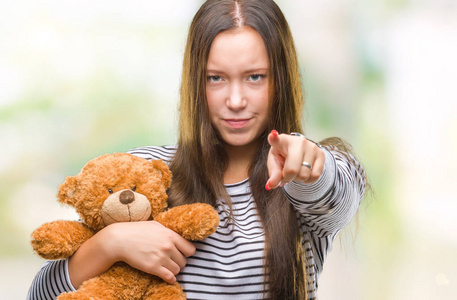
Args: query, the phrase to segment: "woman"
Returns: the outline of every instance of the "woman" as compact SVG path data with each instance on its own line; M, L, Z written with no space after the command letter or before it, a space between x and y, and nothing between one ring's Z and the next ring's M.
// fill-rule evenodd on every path
M197 12L190 27L184 59L181 92L179 138L177 147L144 147L134 149L130 152L148 159L162 159L169 163L174 177L168 196L172 205L196 202L211 203L219 212L221 222L216 233L203 241L192 244L154 221L114 224L105 228L87 242L67 261L47 263L36 277L29 294L29 299L52 299L51 285L60 287L59 292L76 288L85 280L104 272L116 261L124 261L141 270L158 276L171 283L179 281L189 299L316 299L317 282L325 258L335 236L353 217L363 197L365 186L365 173L339 139L329 139L317 144L297 133L302 131L301 120L303 101L296 54L292 37L287 22L274 1L256 0L208 0Z

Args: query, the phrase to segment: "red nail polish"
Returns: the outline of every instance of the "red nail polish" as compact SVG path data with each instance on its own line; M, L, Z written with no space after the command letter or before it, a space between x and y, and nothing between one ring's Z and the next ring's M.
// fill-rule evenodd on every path
M273 130L272 129L271 134L276 137L278 136L278 134L277 130Z
M270 184L269 186L270 181L268 180L265 186L265 188L267 191L271 190Z

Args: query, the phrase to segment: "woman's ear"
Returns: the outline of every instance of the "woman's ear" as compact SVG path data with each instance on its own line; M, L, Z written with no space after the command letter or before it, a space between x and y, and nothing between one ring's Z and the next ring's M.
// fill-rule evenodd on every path
M76 192L77 182L76 176L71 176L73 177L67 177L65 181L59 186L58 193L58 201L65 204L69 205L74 206L74 205L76 201L74 198Z
M171 183L172 176L171 172L166 164L161 160L151 160L152 165L153 163L154 168L161 172L161 178L163 183L166 188L169 188Z

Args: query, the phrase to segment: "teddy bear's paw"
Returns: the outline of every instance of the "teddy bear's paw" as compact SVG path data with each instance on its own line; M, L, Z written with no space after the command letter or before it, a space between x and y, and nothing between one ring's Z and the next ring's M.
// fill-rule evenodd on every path
M80 245L93 236L93 231L79 221L70 221L60 220L47 223L44 224L33 232L31 238L32 238L31 243L34 250L37 254L46 259L52 260L68 258L78 249Z
M162 300L186 300L185 295L180 285L177 283L171 285L160 280L158 280L152 283L148 288L147 292L144 294L142 299L153 300L159 299Z
M191 223L194 226L189 226L186 231L188 236L187 238L191 240L201 240L207 237L215 232L220 221L219 216L217 212L211 205L207 204L199 203L188 205L192 208L190 210L193 220Z
M168 228L178 233L188 240L202 240L215 232L219 223L219 217L217 212L210 204L196 203L195 204L191 204L174 207L173 208L158 215L155 219L157 221Z
M68 293L64 293L57 297L57 300L103 300L103 298L91 296L83 293L77 292L70 292Z

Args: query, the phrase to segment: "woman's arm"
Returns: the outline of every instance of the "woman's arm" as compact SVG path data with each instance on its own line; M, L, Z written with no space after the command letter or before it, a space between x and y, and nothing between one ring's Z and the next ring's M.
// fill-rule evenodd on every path
M299 213L299 220L302 232L304 233L304 240L307 248L312 252L313 262L316 274L320 274L325 259L332 246L334 238L343 227L350 222L356 213L365 191L365 178L364 171L355 159L335 148L331 149L326 147L322 148L325 153L325 165L322 174L316 182L309 184L292 181L283 188L286 196Z
M271 146L267 163L270 177L266 185L267 190L283 184L286 196L302 217L311 233L316 234L321 237L334 234L344 227L352 218L356 212L365 190L365 177L363 169L359 164L349 153L345 153L332 146L323 147L302 136L293 136L272 131L267 138Z
M69 258L68 263L68 272L72 284L76 289L86 280L94 277L108 270L118 259L117 255L118 251L116 247L116 243L112 228L109 226L99 232L92 238L87 241L76 251L74 255Z
M112 224L96 234L97 238L91 239L82 246L69 260L69 273L73 286L78 287L84 281L102 273L118 261L124 261L133 267L145 272L155 275L170 283L174 283L176 280L175 276L186 263L186 258L195 252L195 246L190 242L171 230L154 221L144 221L146 222L118 223Z
M324 147L322 149L325 155L325 160L323 172L317 181L309 184L292 181L284 187L285 194L289 200L302 216L306 226L312 233L320 237L334 235L347 224L348 224L356 213L365 191L365 177L363 169L360 165L350 154L344 153L335 148L332 149Z
M105 228L96 234L82 245L69 260L48 262L37 275L30 289L28 299L55 299L55 295L77 289L81 283L106 271L117 261L123 261L135 268L160 277L171 284L177 281L175 277L186 263L186 258L195 252L195 246L171 230L154 221L143 221L145 222L115 223Z

